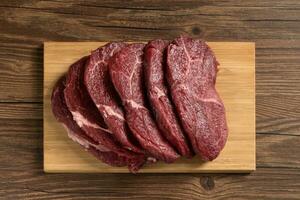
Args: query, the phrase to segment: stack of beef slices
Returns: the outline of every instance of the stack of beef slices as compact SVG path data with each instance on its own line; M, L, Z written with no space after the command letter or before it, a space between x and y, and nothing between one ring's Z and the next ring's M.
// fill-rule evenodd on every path
M111 42L91 52L89 56L84 57L71 65L66 75L59 79L54 88L51 99L53 112L57 120L66 128L68 136L104 163L113 166L127 166L131 172L137 172L143 165L162 161L168 163L174 162L182 156L190 158L198 154L205 162L216 158L225 145L228 133L225 115L225 108L215 88L218 63L212 51L204 41L183 36L171 41L157 40L149 41L148 44L136 43L129 44L120 42Z

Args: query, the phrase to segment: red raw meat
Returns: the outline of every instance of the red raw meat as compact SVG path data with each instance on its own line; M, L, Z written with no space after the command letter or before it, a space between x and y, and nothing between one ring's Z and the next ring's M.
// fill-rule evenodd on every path
M128 163L125 157L119 157L116 153L109 151L102 151L101 146L86 134L77 124L73 119L72 113L68 110L65 100L64 96L65 82L65 75L59 79L53 89L53 92L51 97L51 101L52 111L54 115L58 122L62 123L62 124L67 131L69 137L75 142L79 144L89 152L93 154L97 158L103 162L112 166L126 166ZM132 166L132 171L137 171L140 166Z
M143 66L142 61L144 44L130 44L117 53L114 58L110 60L109 67L111 78L116 90L121 98L126 111L126 120L131 130L143 148L154 157L165 162L174 162L179 156L162 136L155 123L146 105L143 85Z
M97 49L91 53L89 63L85 69L84 78L84 82L87 89L93 101L97 107L105 122L109 129L114 135L116 139L120 142L123 147L127 149L135 152L142 153L142 150L132 143L133 139L131 133L126 123L122 106L118 101L119 100L118 95L114 89L113 85L110 79L108 68L108 60L116 53L127 45L124 43L109 43L104 46ZM135 140L135 144L137 143Z
M164 75L165 63L164 53L169 43L168 41L160 40L154 40L149 42L145 48L145 55L144 59L145 65L145 77L148 96L151 105L156 117L156 121L162 133L169 142L181 155L191 157L192 153L189 148L187 141L185 137L174 112L174 110L170 100L168 96L168 91Z
M181 37L174 40L172 44L169 45L167 55L167 78L169 85L173 102L174 102L178 115L193 147L194 151L200 155L203 160L211 160L215 159L223 148L226 142L228 133L225 115L225 108L215 88L217 69L218 63L212 51L204 41L196 40L186 37Z
M97 142L100 147L105 151L111 151L115 153L119 156L125 157L128 162L129 169L136 168L135 166L142 166L145 161L145 156L141 154L136 154L127 150L122 148L113 136L113 134L107 128L102 117L99 112L89 95L85 87L83 80L84 73L85 69L85 65L89 62L89 57L84 57L72 65L71 65L67 75L66 86L64 93L65 98L68 108L72 114L73 118L77 123L79 127L83 129L87 135Z

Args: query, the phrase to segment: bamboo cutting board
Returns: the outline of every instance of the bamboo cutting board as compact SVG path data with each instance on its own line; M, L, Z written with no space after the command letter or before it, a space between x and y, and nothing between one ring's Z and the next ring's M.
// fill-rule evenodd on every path
M207 172L219 173L228 172L236 173L253 171L256 167L255 154L255 44L244 42L208 42L209 46L213 49L220 64L217 79L217 89L224 102L226 110L226 114L229 130L229 136L225 147L217 159L211 162L203 162L197 157L190 160L186 159L182 159L172 164L159 163L145 166L140 172L151 173L184 173ZM59 77L67 71L69 66L78 59L85 55L89 54L91 50L105 44L105 42L46 42L44 45L44 172L67 172L78 173L89 172L112 173L125 173L129 171L125 168L111 167L102 163L85 151L77 144L72 141L68 138L65 130L55 119L51 112L50 99L53 86Z

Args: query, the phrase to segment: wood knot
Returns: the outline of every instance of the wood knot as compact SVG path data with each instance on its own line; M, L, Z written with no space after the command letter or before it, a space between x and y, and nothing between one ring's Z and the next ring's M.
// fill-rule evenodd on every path
M201 30L199 27L193 27L192 29L192 33L195 35L200 35L202 31Z
M200 183L201 185L204 189L209 191L210 190L214 189L215 184L213 178L211 177L201 177L200 179Z

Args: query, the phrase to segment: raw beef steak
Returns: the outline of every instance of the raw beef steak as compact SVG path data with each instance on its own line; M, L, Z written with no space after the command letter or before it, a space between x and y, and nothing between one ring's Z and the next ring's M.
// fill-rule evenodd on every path
M126 123L122 106L118 102L118 95L115 90L110 79L108 68L108 61L116 52L120 51L121 48L125 47L125 43L110 43L106 45L97 49L91 53L89 63L85 69L84 78L84 82L87 89L93 101L97 107L105 122L109 129L114 135L117 140L121 143L124 148L140 153L143 151L133 144L132 140L131 133Z
M143 148L154 157L165 162L172 162L178 158L179 156L161 135L145 103L143 80L143 67L142 60L144 44L130 44L117 53L110 61L110 65L109 68L112 81L118 93L121 98L126 111L126 120L131 130Z
M66 83L66 87L64 93L65 98L68 109L71 111L73 118L77 123L86 133L90 137L95 141L99 143L98 145L102 147L103 150L107 151L111 151L115 153L119 156L127 157L129 168L136 165L141 166L145 161L145 156L141 154L136 154L125 149L121 148L113 136L113 134L107 129L103 120L95 105L89 95L85 87L83 80L85 66L89 61L89 57L84 57L72 65L71 66L68 72Z
M145 48L145 55L144 59L145 69L145 78L148 96L151 105L156 117L156 121L162 133L168 141L181 155L190 157L192 154L189 148L185 137L177 120L172 106L168 96L168 92L165 81L164 74L165 61L164 54L165 50L169 43L168 41L158 40L154 40L149 42Z
M102 150L101 146L91 138L81 129L73 119L73 117L67 107L64 96L65 82L65 75L59 79L55 86L51 97L51 101L52 111L55 117L64 127L67 131L69 138L76 142L86 149L87 151L91 153L96 157L103 162L112 166L127 166L127 161L125 157L119 157L116 153L109 151ZM133 167L132 171L138 170L139 166L135 166L138 168Z
M203 160L211 160L215 159L223 148L226 142L228 133L225 115L225 108L215 88L215 84L218 64L212 50L208 47L206 43L200 40L196 40L186 37L181 37L176 39L169 45L167 55L167 78L171 92L172 99L175 105L178 114L184 128L188 135L194 150L197 153L201 156Z

